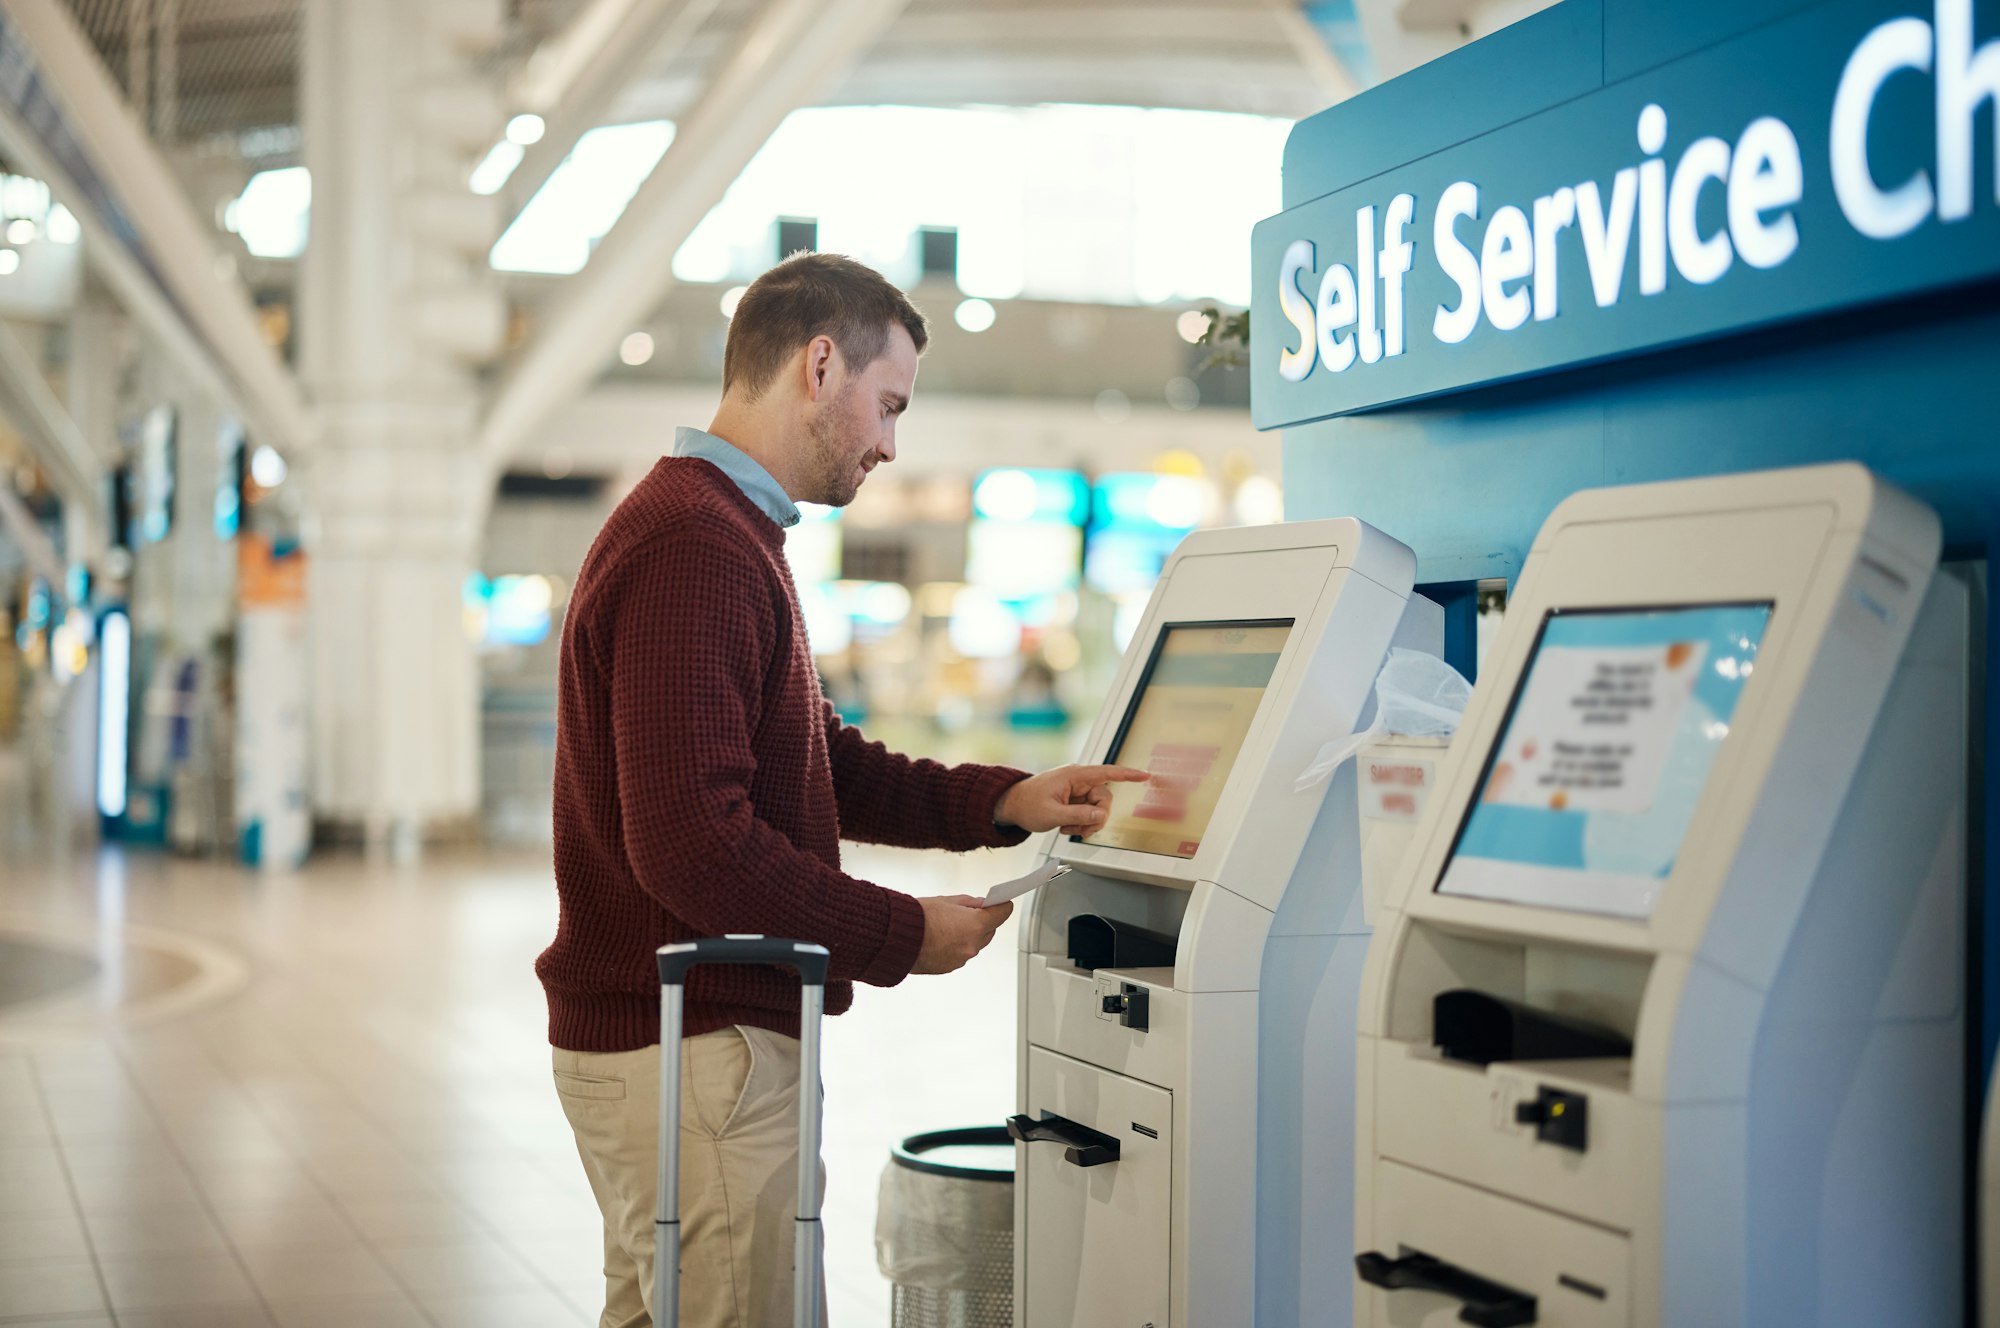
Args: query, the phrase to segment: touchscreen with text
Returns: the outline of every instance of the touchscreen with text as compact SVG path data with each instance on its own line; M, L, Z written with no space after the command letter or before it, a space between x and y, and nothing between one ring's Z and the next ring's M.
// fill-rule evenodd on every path
M1771 610L1769 603L1661 609L1559 612L1548 615L1437 890L1442 893L1633 918L1648 918L1673 866L1755 663Z
M1112 805L1105 825L1087 841L1096 845L1185 858L1196 853L1292 628L1292 619L1249 622L1178 624L1165 627L1107 760L1148 771L1147 783L1111 783Z

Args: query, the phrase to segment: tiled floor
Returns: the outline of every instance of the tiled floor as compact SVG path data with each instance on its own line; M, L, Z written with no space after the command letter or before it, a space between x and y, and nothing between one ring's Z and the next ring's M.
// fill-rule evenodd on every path
M248 984L214 1005L135 1028L108 1021L99 1033L0 1042L0 1324L140 1328L376 1328L594 1325L600 1294L600 1225L550 1082L542 1000L530 966L553 929L555 901L544 856L437 858L412 869L330 857L295 875L262 877L227 866L110 853L58 861L0 861L0 914L115 939L126 925L183 931L248 961ZM892 1139L921 1129L1000 1121L1012 1107L1015 944L1011 926L963 973L861 992L853 1012L827 1025L828 1298L835 1328L887 1323L888 1289L875 1270L872 1238L877 1180ZM849 869L917 894L971 890L1026 869L1026 849L961 857L851 849Z

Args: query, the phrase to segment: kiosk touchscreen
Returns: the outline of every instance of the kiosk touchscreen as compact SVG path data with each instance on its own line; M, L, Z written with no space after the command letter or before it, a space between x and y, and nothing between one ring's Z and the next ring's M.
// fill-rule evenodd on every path
M1359 1023L1355 1319L1368 1324L1701 1325L1705 1328L1959 1323L1963 1312L1964 1114L1963 976L1969 611L1965 585L1937 568L1936 516L1853 465L1584 492L1557 508L1531 550L1504 626L1371 942Z
M1771 611L1770 603L1650 609L1598 609L1548 614L1437 889L1443 893L1637 919L1647 919L1680 850L1755 661Z
M1191 534L1169 560L1082 756L1147 769L1148 782L1115 785L1107 824L1089 839L1050 837L1047 853L1073 870L1031 896L1022 935L1016 1210L1016 1323L1034 1328L1190 1328L1258 1322L1263 1270L1296 1301L1300 1261L1326 1262L1296 1238L1309 1216L1345 1231L1351 1211L1352 1148L1331 1148L1305 1124L1324 1125L1323 1104L1353 1101L1351 1041L1299 1054L1330 1008L1351 1013L1365 947L1352 790L1294 787L1322 743L1355 731L1388 648L1440 649L1442 613L1413 592L1414 558L1404 545L1356 520L1344 519ZM1327 1160L1301 1185L1302 1157L1315 1148Z
M1190 858L1197 852L1295 622L1289 620L1172 624L1161 629L1134 696L1105 760L1144 769L1152 776L1147 783L1111 785L1112 804L1106 825L1089 841L1098 846Z

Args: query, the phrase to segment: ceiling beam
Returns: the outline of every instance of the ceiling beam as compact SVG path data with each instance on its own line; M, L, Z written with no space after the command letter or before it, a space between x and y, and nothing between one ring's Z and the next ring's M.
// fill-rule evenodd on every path
M672 283L672 260L677 250L791 111L808 103L847 71L902 8L905 0L770 0L719 63L701 97L680 121L673 142L584 267L552 300L526 353L502 382L482 423L480 451L492 474L559 409L597 378L618 342L656 307Z
M109 262L113 287L135 314L150 322L166 344L193 337L210 350L214 366L231 389L223 397L241 409L251 427L280 450L301 456L311 438L310 418L297 382L261 334L248 292L217 242L213 226L200 217L69 10L57 0L0 0L11 56L32 60L38 80L96 181L83 181L63 169L69 188L58 194L84 224L90 251L112 245L125 252ZM136 295L119 272L157 285L159 299ZM9 113L15 138L43 138L21 115ZM106 195L114 202L115 218L98 204ZM43 165L57 166L43 143Z
M205 343L195 335L178 309L138 258L113 230L104 213L47 150L12 107L0 101L0 147L18 170L49 185L52 196L76 217L81 231L84 263L102 281L114 300L137 320L194 383L218 401L232 403L255 428L261 421L243 405L242 396ZM259 437L276 442L274 433L264 430Z
M509 220L518 215L588 131L606 122L620 96L647 72L674 59L718 6L719 0L596 0L558 37L532 55L512 93L513 108L541 115L546 123L543 138L528 147L502 190Z
M93 547L103 530L99 515L105 496L105 468L50 385L41 367L40 359L12 324L0 319L0 397L31 450L36 454L60 495L73 507ZM87 551L70 551L73 559L87 562L101 550L94 547Z
M914 46L940 52L986 49L1029 52L1089 48L1126 60L1163 48L1198 46L1216 57L1254 54L1259 48L1284 47L1289 39L1264 19L1287 7L1287 0L1164 6L1156 5L1070 3L1057 7L1016 3L984 3L977 7L919 10L906 15L882 43L884 50Z
M915 8L902 15L821 104L961 106L969 103L1030 106L1050 102L1080 102L1258 114L1297 120L1349 95L1355 84L1291 0L1215 0L1167 6L1111 5L1092 0L1054 5L992 0L971 8ZM688 66L653 61L614 107L617 120L675 118L694 95Z

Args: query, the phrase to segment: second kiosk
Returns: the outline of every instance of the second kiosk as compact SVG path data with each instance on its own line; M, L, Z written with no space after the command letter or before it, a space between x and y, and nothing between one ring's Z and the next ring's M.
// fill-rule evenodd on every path
M1357 1322L1378 1325L1704 1326L1956 1324L1963 1314L1965 890L1969 606L1965 584L1937 568L1940 534L1934 513L1854 465L1582 492L1557 508L1538 536L1414 847L1380 918L1360 996Z

